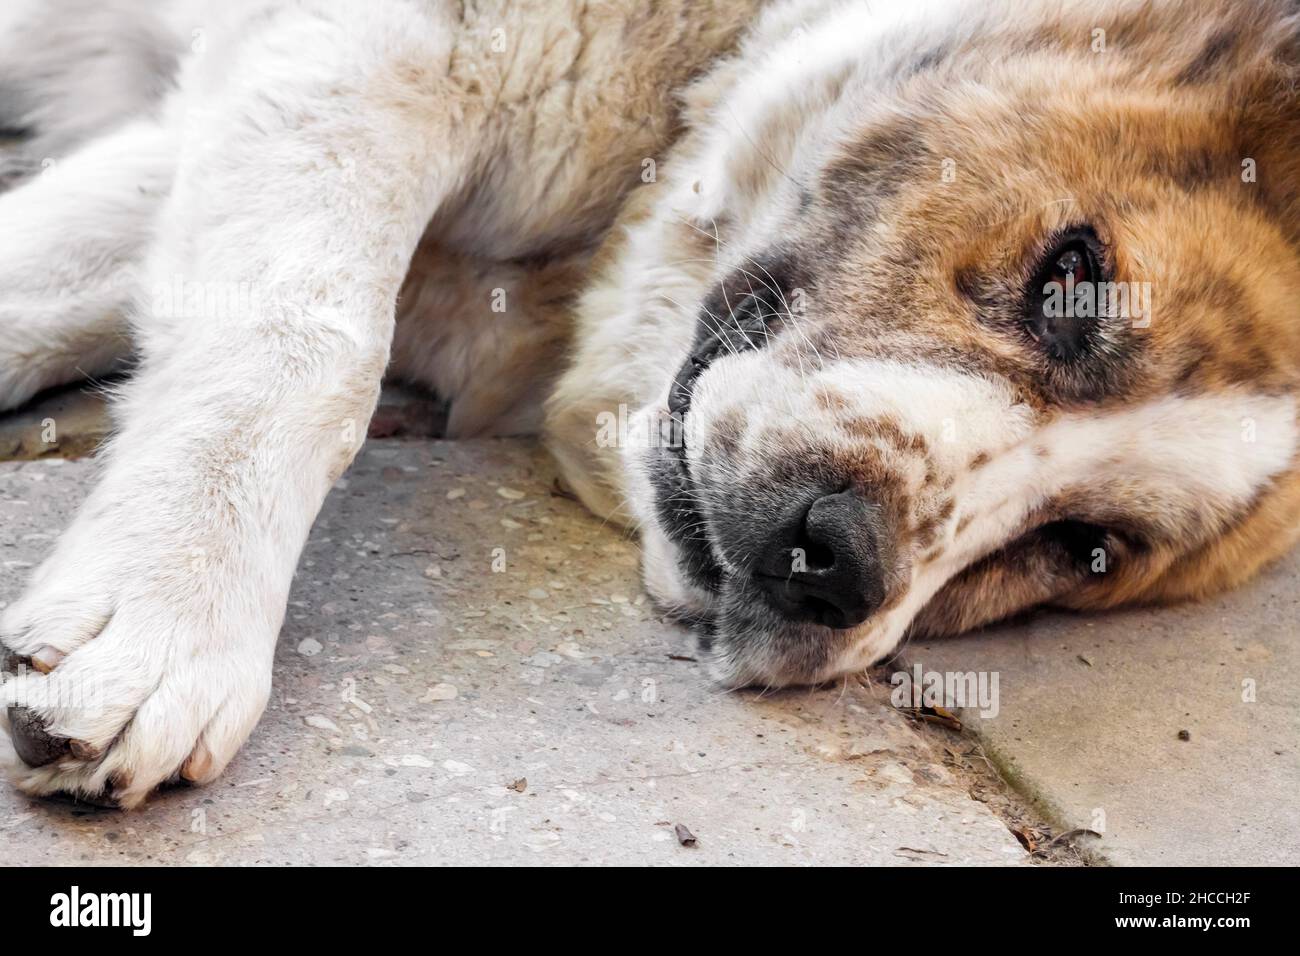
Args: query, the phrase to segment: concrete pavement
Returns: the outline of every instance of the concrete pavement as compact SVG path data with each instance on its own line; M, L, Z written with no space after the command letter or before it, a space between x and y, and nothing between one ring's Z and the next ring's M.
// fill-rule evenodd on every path
M1002 793L998 780L970 781L944 767L957 739L902 719L889 705L888 671L875 684L773 695L719 694L689 659L688 636L659 619L640 592L634 546L552 491L553 468L536 448L524 442L449 443L386 437L372 442L329 500L303 559L282 639L273 703L245 753L216 788L165 794L146 813L124 816L68 805L32 804L0 788L0 856L34 861L301 862L421 861L1001 863L1026 858L1003 824L1024 804L1016 794L991 800L1002 821L966 792ZM1121 864L1300 863L1300 555L1294 555L1242 590L1202 604L1092 616L1045 614L953 640L909 646L893 668L997 676L997 716L958 711L974 740L1056 831L1094 830L1076 838L1097 861ZM0 423L0 456L48 459L0 465L0 602L12 600L85 491L92 466L51 456L86 453L106 428L102 410L74 393L57 394ZM389 389L376 419L378 436L436 435L440 410L426 398ZM672 829L680 821L699 837L694 849L678 846Z
M205 789L172 789L132 815L64 802L34 802L0 785L0 859L11 864L495 863L786 864L1016 864L1028 857L1000 819L945 767L933 739L891 709L886 695L858 684L766 695L720 693L691 660L687 635L660 620L640 592L635 547L570 501L552 494L553 466L534 446L520 442L455 443L372 440L330 497L304 554L279 646L272 702L255 735L221 781ZM88 487L90 462L53 460L0 464L0 599L11 601Z

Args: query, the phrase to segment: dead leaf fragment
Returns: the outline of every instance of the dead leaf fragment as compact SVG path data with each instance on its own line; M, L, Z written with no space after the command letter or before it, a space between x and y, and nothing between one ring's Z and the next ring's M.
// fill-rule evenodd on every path
M1103 834L1088 828L1075 828L1055 836L1049 841L1039 846L1035 852L1042 853L1061 843L1072 844L1079 836L1090 836L1100 839Z
M1031 826L1012 827L1011 832L1028 852L1034 853L1046 835L1043 831Z
M674 826L675 834L680 845L687 847L695 847L697 844L697 837L684 825L679 823Z
M924 706L919 708L900 708L901 712L911 719L941 725L958 732L962 729L962 722L949 709L939 706Z

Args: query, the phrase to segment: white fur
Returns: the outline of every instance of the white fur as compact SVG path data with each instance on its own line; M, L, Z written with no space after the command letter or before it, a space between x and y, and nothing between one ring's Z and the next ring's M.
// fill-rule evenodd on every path
M48 166L42 173L0 197L0 341L0 411L16 407L44 388L108 372L132 351L125 313L137 290L139 266L158 210L170 187L176 146L162 127L148 121L133 123Z
M153 224L134 336L145 358L117 407L122 427L103 457L103 477L23 597L4 611L0 635L11 650L59 663L41 683L49 729L104 755L93 761L69 759L18 774L29 792L114 790L121 803L131 806L184 766L195 780L210 780L224 767L260 716L269 691L271 655L298 556L316 511L363 438L388 353L396 293L413 250L440 198L456 179L457 152L440 140L437 116L422 118L394 96L392 71L408 61L436 66L448 53L448 33L416 5L320 3L286 6L271 29L251 30L232 13L232 33L206 36L208 58L192 60L166 115L169 129L186 128L169 193ZM149 142L119 142L120 162L97 183L110 200L119 180L149 185ZM169 302L159 294L179 277L201 288L245 284L251 293L215 310L207 299ZM98 216L85 241L140 213L111 203L74 204L75 192L66 199L80 216ZM18 210L53 188L54 180L24 186L4 201ZM60 704L91 684L107 689L93 707ZM32 695L31 678L4 685L10 703ZM304 155L296 126L309 114L315 150ZM103 258L80 251L68 265L101 268ZM56 225L77 230L84 224L68 213ZM32 384L19 379L9 386L16 395Z
M161 4L145 0L7 0L0 10L0 128L33 130L33 134L15 157L0 161L0 174L29 171L62 157L92 137L102 135L147 112L163 96L178 57L198 38L200 0L170 0Z

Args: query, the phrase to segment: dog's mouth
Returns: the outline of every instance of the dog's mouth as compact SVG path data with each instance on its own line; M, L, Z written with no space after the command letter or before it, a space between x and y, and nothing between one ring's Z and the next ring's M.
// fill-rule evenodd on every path
M716 595L726 573L709 540L708 523L700 504L700 484L690 465L687 427L696 385L702 375L721 357L737 355L762 348L772 336L778 308L772 297L781 295L765 289L761 292L746 292L735 304L722 300L726 315L720 317L707 304L698 321L695 340L690 353L672 380L667 401L671 439L660 446L650 466L657 515L668 538L679 548L681 567L693 585ZM689 624L696 629L708 628L708 619L692 611ZM717 305L716 297L710 304Z
M673 440L658 448L649 462L649 473L655 496L655 510L663 531L678 549L679 565L693 585L711 593L719 591L723 577L723 567L714 552L708 533L708 526L697 496L696 484L687 456L685 440L685 423L688 412L693 381L704 369L700 368L692 372L692 378L687 382L676 381L673 387L676 402L670 402L670 423Z

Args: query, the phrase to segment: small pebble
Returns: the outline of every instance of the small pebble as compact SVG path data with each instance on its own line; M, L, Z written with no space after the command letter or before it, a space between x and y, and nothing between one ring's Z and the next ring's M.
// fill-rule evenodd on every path
M453 700L458 696L458 690L454 685L447 683L439 683L429 688L421 702L427 702Z

